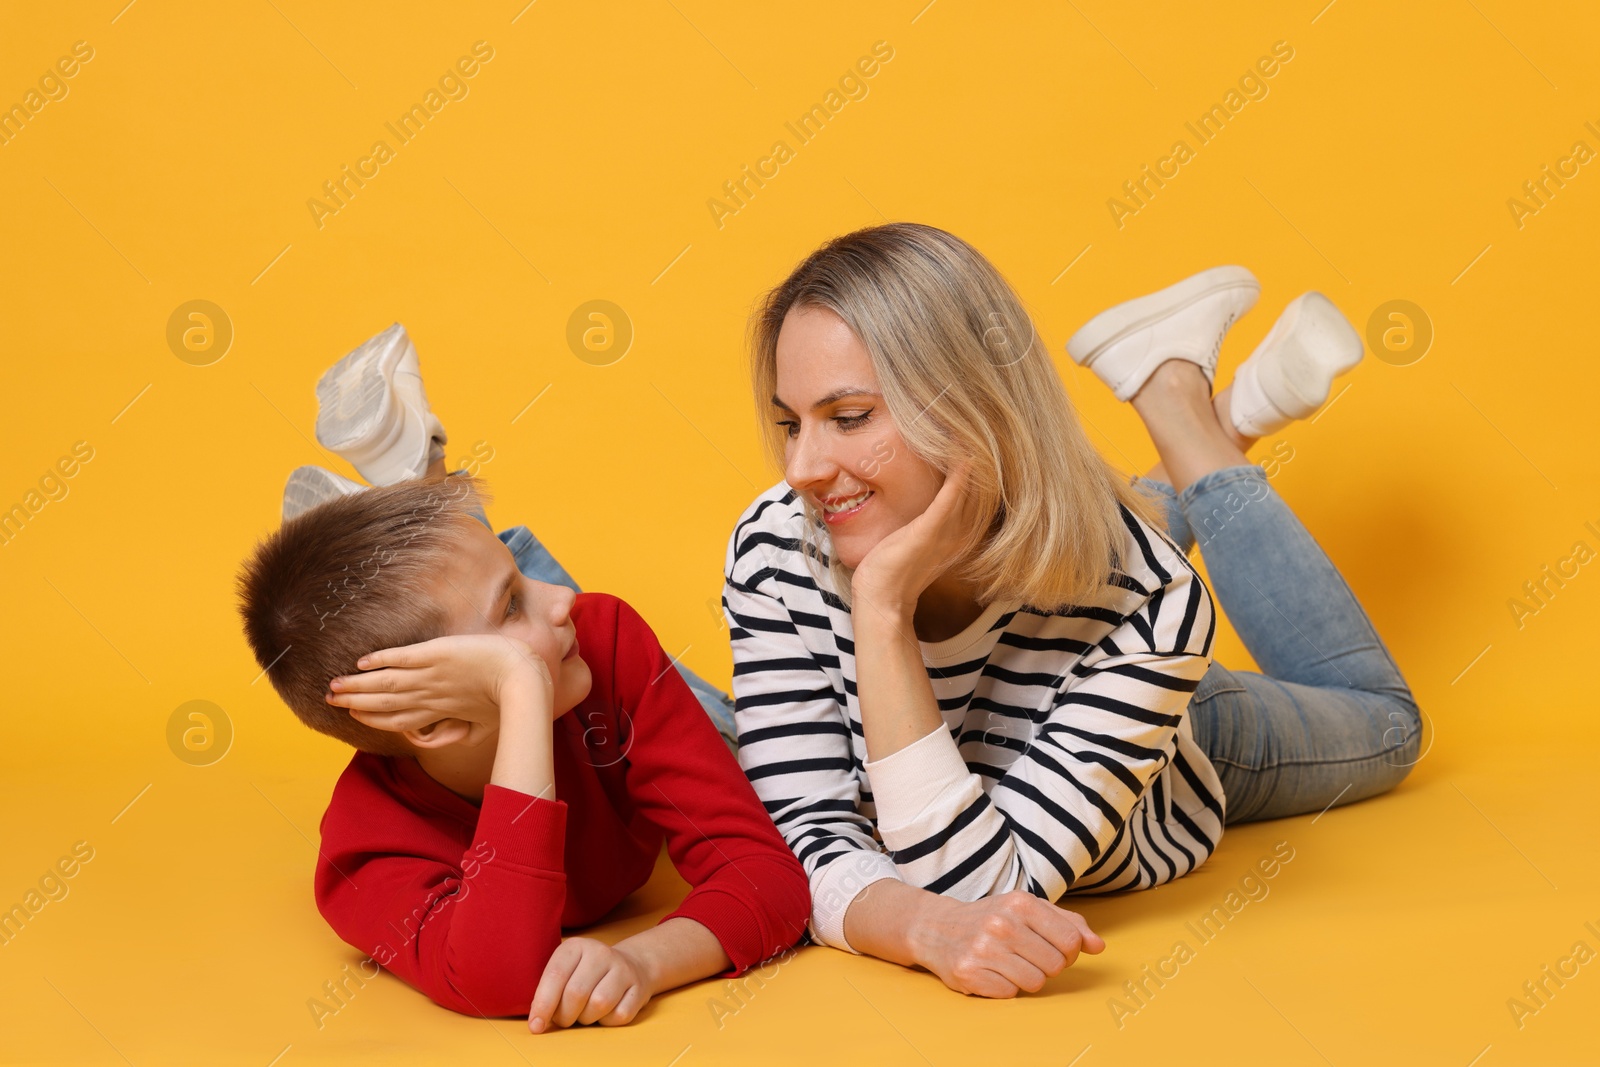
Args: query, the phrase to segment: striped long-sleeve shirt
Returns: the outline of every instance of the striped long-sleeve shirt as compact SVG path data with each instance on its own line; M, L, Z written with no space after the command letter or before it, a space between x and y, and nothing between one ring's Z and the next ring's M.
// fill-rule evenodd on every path
M723 599L731 634L740 765L811 881L813 940L855 952L843 935L844 912L865 886L886 877L967 901L1021 888L1044 898L1147 888L1193 871L1215 851L1223 829L1224 796L1215 770L1195 741L1185 711L1209 661L1216 620L1211 594L1191 564L1165 534L1121 508L1127 536L1123 565L1089 602L1043 608L1016 601L990 603L972 624L954 638L920 645L945 727L878 761L867 760L858 695L851 614L832 586L824 557L807 567L800 540L806 518L798 494L782 481L758 497L740 518L728 542Z

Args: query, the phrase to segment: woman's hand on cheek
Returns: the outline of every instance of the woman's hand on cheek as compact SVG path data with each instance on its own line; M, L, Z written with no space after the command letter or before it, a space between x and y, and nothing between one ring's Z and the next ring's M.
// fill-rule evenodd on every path
M974 503L967 492L971 461L961 461L948 474L933 500L920 516L886 536L869 550L852 575L852 594L886 610L912 610L923 591L956 561L957 552L979 520Z

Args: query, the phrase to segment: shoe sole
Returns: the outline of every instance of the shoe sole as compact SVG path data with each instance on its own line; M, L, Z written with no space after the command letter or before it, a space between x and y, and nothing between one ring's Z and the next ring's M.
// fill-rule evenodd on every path
M1357 365L1364 356L1364 347L1358 332L1338 308L1322 294L1312 291L1297 299L1305 301L1292 326L1262 354L1262 361L1256 372L1263 393L1282 411L1298 419L1306 417L1326 402L1333 381ZM1309 382L1321 385L1321 397L1312 395L1315 391L1306 387Z
M1161 290L1125 302L1098 314L1069 338L1066 348L1070 357L1085 368L1091 368L1096 359L1118 341L1218 292L1239 288L1252 290L1259 296L1260 284L1248 269L1235 266L1222 266L1205 270Z
M393 402L392 381L396 367L406 353L401 326L397 323L350 352L324 374L316 386L319 409L315 432L320 445L336 452L357 451L370 454L380 452L392 442L363 440L383 416L387 406ZM375 353L377 345L385 346Z
M285 486L282 508L282 521L288 521L323 503L341 496L351 495L362 487L348 488L355 483L349 483L323 468L312 466L303 466L292 472Z

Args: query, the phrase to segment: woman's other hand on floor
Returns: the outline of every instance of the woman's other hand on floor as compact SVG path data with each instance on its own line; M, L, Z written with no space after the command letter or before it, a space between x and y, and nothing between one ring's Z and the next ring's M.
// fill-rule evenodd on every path
M941 897L930 903L910 933L916 960L957 992L993 998L1012 998L1022 991L1037 992L1047 980L1074 963L1080 952L1099 954L1106 946L1083 917L1024 891L1015 891L973 902L960 902Z

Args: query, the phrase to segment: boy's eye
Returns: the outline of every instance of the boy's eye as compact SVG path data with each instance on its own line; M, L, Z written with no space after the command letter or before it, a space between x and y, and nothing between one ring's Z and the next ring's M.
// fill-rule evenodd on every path
M514 594L509 597L506 611L505 618L509 618L513 616L520 607L520 597Z

